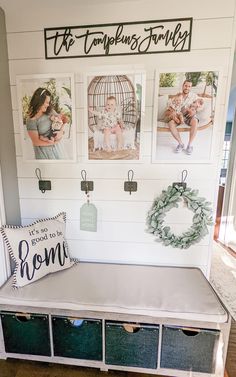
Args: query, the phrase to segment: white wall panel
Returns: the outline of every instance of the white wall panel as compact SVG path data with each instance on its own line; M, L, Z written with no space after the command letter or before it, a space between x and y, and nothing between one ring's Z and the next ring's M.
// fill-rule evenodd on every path
M43 31L36 31L16 33L8 33L7 37L8 49L8 55L9 59L36 59L44 57L44 35Z
M147 227L145 223L131 222L124 222L126 221L119 222L103 221L99 221L97 225L97 232L92 232L84 231L80 230L80 225L79 220L74 221L70 220L67 220L66 233L67 239L76 240L84 240L112 242L127 242L151 244L155 243L158 247L159 244L154 236L146 231ZM172 229L177 233L181 233L185 230L189 228L189 223L180 224L172 223L171 224ZM210 238L210 234L208 234L199 242L198 246L205 246L209 245ZM38 219L23 219L22 223L25 225L29 225ZM119 239L122 233L122 241Z
M80 211L80 207L84 204L86 197L82 200L52 200L42 197L42 199L21 199L21 210L22 218L28 218L32 217L35 218L55 216L58 212L65 211L69 219L75 220L79 218ZM152 200L149 202L139 202L135 201L131 202L107 201L95 202L98 212L98 221L124 221L124 209L125 211L125 221L130 222L143 222L149 209L151 208Z
M131 21L132 15L132 21L175 18L190 17L205 19L226 17L230 17L234 14L235 6L234 0L208 0L203 3L195 4L188 0L181 0L181 3L176 2L169 0L160 3L155 0L132 0L134 1L116 0L86 0L70 0L66 3L62 0L51 0L47 4L47 12L44 5L40 7L36 4L32 6L32 0L0 0L0 5L5 10L7 17L7 30L11 32L40 30L44 27L50 27L63 25L88 25L102 23L120 22ZM21 13L25 17L18 17ZM55 8L57 11L55 17Z
M122 222L135 224L138 223L143 223L146 221L147 213L151 208L153 200L149 202L140 202L116 201L115 203L111 201L100 201L92 202L96 205L98 213L98 221L107 222ZM22 218L35 218L35 219L55 216L58 212L65 211L69 220L76 221L80 216L80 208L85 202L85 200L69 200L59 199L52 200L47 198L41 199L21 199L22 207ZM180 207L179 209L170 211L166 216L166 221L171 224L181 224L181 228L184 229L192 224L192 212ZM120 234L120 241L122 241L122 234Z
M128 263L136 263L145 264L145 262L149 264L166 265L190 266L200 264L204 265L205 258L208 256L208 246L192 246L191 250L179 250L164 246L160 243L155 243L151 245L140 244L126 243L124 242L118 243L91 241L77 241L69 240L69 245L72 255L82 260L97 261L102 261L117 262L122 261Z
M15 133L15 140L16 152L16 156L22 156L22 149L21 142L21 138L19 133Z
M230 19L226 18L219 18L221 19L193 20L193 35L191 45L192 50L223 48L230 48L231 44L233 22L233 18ZM18 33L8 33L7 42L8 40L8 55L10 60L23 59L43 59L45 55L44 42L44 35L43 31L24 32Z
M13 113L13 117L14 131L16 133L20 133L19 113L18 110L13 110L12 113Z
M121 242L120 237L121 233L123 235L122 242L147 243L152 244L156 242L156 238L151 234L146 231L147 227L145 223L125 222L98 222L98 232L91 232L81 231L79 221L67 221L67 235L68 239L91 240L97 240L109 242ZM189 227L189 223L181 224L175 224L171 224L173 230L177 233L181 233ZM209 245L209 234L204 239L200 241L199 245ZM156 244L158 245L158 241Z
M16 85L16 75L28 75L40 73L49 73L88 72L97 67L97 70L111 69L112 66L117 67L118 61L122 70L126 69L129 70L141 68L147 70L147 78L151 78L154 77L154 70L157 69L164 71L176 69L186 69L198 70L202 68L207 69L212 69L212 67L222 67L223 76L228 76L229 62L231 51L229 48L220 48L222 49L202 50L194 50L190 52L186 52L165 54L149 54L137 56L128 55L128 56L103 58L61 59L56 60L52 59L48 60L43 59L9 60L10 74L10 79L11 85Z
M115 180L97 179L94 183L94 191L89 194L94 201L101 201L105 200L110 201L144 201L151 200L162 193L160 192L166 189L168 185L172 185L172 180L165 180L143 179L137 181L138 185L138 191L131 194L124 191L124 180L128 180L125 176L123 181L119 179ZM80 190L80 179L70 179L56 179L52 180L52 190L44 192L43 197L49 199L71 199L80 200L85 198L85 193ZM23 179L19 178L19 186L20 196L23 198L41 198L42 194L38 187L38 182L36 176L35 179L27 178L29 179ZM188 181L188 185L190 188L199 190L199 196L203 196L212 201L212 196L215 191L209 190L213 181L206 179L200 181L189 178ZM125 218L125 212L124 214L124 220Z
M212 231L199 243L186 250L174 249L155 242L153 236L146 233L146 217L154 198L175 181L181 180L181 174L184 169L188 169L187 186L199 190L199 196L205 197L212 202L215 210L217 195L217 188L222 145L234 45L235 0L206 0L203 6L184 0L178 3L172 0L167 0L160 5L156 0L96 0L69 0L65 3L61 0L52 0L42 7L30 0L0 0L6 15L11 89L17 160L19 191L23 224L29 223L37 218L54 216L61 211L67 212L67 235L73 256L86 260L108 261L168 265L199 266L206 274L209 270L212 239ZM207 163L151 163L155 71L189 70L219 70L221 74L221 81L218 90L217 106L214 125L213 152L213 159ZM143 157L141 162L129 161L125 163L115 162L88 162L86 158L86 131L84 103L85 86L84 79L86 72L128 71L134 69L143 69L146 73L145 113L142 124L142 153ZM193 17L192 43L191 52L94 58L45 60L43 32L44 27L139 21L180 17ZM19 117L16 90L16 76L44 73L64 73L72 72L75 76L75 96L77 140L77 163L44 163L23 161L20 139ZM98 208L98 231L94 233L79 231L80 208L86 200L86 194L80 190L81 169L86 169L88 179L94 181L94 190L91 194L91 199ZM177 234L182 232L191 225L192 213L181 206L178 210L171 210L165 218ZM122 189L130 168L134 170L134 178L138 183L138 191L130 195ZM40 167L43 178L52 180L52 190L43 194L39 191L35 170ZM20 12L24 12L24 17L19 17Z
M210 49L226 47L230 47L232 42L233 19L230 20L226 18L221 18L217 19L205 19L193 22L193 35L191 49Z
M89 180L95 180L95 186L96 184L96 179L119 179L127 180L127 174L130 166L126 164L116 164L115 169L113 164L109 163L95 164L90 163L76 164L68 164L64 163L56 164L51 163L38 165L40 164L36 161L32 163L24 163L21 156L17 159L18 173L20 178L35 178L35 169L40 166L43 176L48 178L77 178L81 180L81 170L86 169ZM145 179L159 179L172 181L177 181L181 180L181 173L187 167L184 163L176 165L172 164L150 164L150 158L145 158L143 164L135 164L135 166L131 166L134 171L134 179L140 180ZM198 164L193 164L188 172L187 183L189 179L193 179L197 181L208 179L212 181L215 177L217 173L217 167L215 163L211 164L202 164L200 170Z

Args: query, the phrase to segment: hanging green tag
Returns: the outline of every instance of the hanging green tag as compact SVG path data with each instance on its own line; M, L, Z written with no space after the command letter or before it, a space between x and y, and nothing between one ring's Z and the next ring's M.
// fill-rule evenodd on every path
M88 203L84 203L80 209L80 230L96 232L97 230L97 209L94 204Z

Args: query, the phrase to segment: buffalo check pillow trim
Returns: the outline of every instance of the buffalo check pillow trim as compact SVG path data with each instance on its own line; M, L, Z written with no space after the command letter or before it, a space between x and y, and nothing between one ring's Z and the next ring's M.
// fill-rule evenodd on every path
M22 287L39 279L48 274L69 268L74 264L74 260L71 259L69 255L68 245L65 238L66 218L65 212L62 212L51 218L40 219L27 226L13 226L5 225L0 228L1 233L8 250L12 258L16 264L13 276L13 287L17 288Z

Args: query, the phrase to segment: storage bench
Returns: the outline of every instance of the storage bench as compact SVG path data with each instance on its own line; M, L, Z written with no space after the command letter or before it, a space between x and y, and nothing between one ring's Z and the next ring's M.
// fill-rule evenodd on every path
M94 263L80 263L70 269L53 274L17 290L12 288L12 277L0 290L0 306L1 314L0 337L0 358L10 357L96 367L102 370L115 369L180 377L190 376L195 377L223 377L230 326L230 317L214 291L200 270L196 268L167 267ZM30 345L26 342L31 338Z

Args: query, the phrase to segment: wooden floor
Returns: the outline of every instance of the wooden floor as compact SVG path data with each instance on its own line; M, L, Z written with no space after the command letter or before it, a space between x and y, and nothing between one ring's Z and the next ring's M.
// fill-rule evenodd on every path
M0 360L0 377L150 377L154 375L152 375L130 372L116 371L102 372L98 369L95 368L79 367L72 366L60 364L46 363L20 360L12 359L7 360ZM160 375L155 377L161 377Z
M116 371L102 372L95 368L78 367L66 365L58 364L37 362L12 359L5 360L0 360L0 377L153 377L153 375L130 372ZM225 377L236 377L235 368L233 372L229 374L225 372ZM163 377L159 375L155 377Z

